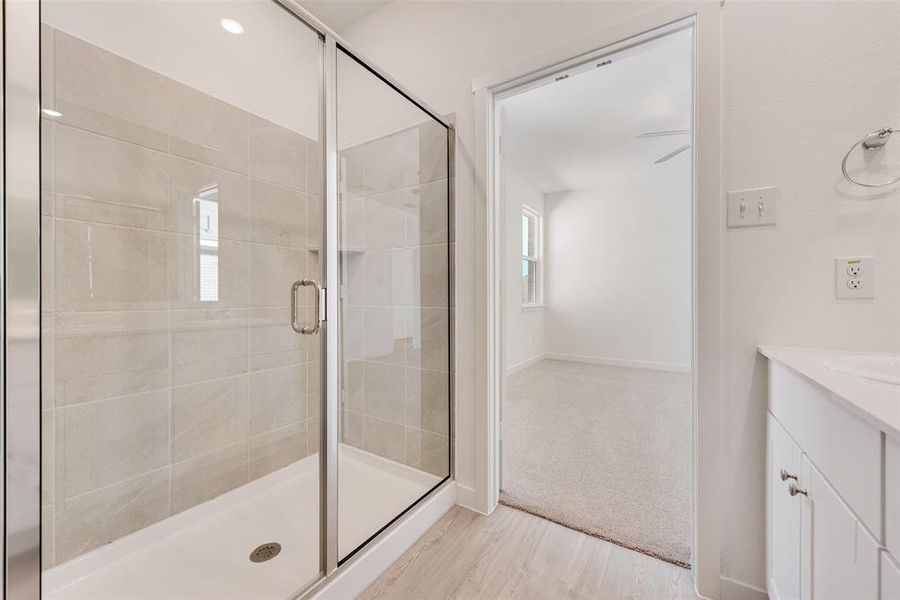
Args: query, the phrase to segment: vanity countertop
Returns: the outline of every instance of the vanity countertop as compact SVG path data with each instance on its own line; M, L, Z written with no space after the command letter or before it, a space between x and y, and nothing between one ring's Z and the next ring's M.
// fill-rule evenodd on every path
M900 438L900 386L865 379L833 371L823 364L826 360L844 356L858 356L867 353L766 346L757 348L761 354L784 365L829 391L846 404L848 408L874 424L893 437Z

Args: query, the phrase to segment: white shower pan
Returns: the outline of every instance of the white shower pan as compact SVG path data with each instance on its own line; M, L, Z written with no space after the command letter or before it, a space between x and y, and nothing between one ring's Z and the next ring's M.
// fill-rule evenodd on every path
M49 599L107 600L212 599L281 599L291 597L315 578L319 570L319 459L317 453L262 478L44 572L42 579L43 597ZM339 555L345 556L438 483L440 478L343 444L339 452ZM249 553L259 545L270 542L279 542L283 550L273 559L258 563L250 562Z

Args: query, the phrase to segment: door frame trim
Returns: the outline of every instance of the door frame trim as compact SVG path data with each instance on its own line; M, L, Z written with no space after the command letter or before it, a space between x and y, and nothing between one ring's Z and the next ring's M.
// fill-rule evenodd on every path
M720 598L721 499L718 485L721 466L720 449L721 382L719 372L722 343L721 308L721 248L723 244L720 181L721 173L720 56L721 4L716 0L704 0L669 4L582 37L507 68L486 75L473 81L475 136L474 154L475 204L479 209L475 216L476 254L479 270L476 276L476 311L483 309L486 317L476 323L476 344L484 350L484 361L476 367L475 472L474 509L489 514L499 502L499 456L502 379L502 346L499 257L502 249L497 246L503 234L498 229L500 210L496 178L495 97L505 91L589 56L603 53L655 30L691 18L695 27L694 82L694 213L693 372L694 382L692 464L692 569L696 590L701 597Z

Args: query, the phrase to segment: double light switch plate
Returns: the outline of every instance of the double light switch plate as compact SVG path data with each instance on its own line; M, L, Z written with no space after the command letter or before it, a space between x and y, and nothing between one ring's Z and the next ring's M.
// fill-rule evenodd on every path
M727 197L727 227L732 228L767 226L776 225L776 187L766 187L728 192Z

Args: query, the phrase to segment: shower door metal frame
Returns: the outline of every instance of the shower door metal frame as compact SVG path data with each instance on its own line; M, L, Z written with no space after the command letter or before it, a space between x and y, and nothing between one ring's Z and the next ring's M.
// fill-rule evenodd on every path
M4 266L2 275L3 431L3 534L3 593L7 600L34 598L40 595L41 551L40 495L41 415L40 377L40 133L39 4L34 2L3 0L3 208Z
M3 205L3 258L0 333L2 427L0 433L3 449L2 475L3 577L0 597L9 600L33 600L41 597L41 475L40 238L40 0L0 0L0 57L3 67L3 91L0 102L3 118L0 177ZM329 283L338 283L338 171L336 74L338 49L345 52L389 86L447 129L449 351L449 472L446 478L367 541L367 547L388 535L404 522L410 510L443 490L455 477L454 407L455 403L455 285L454 266L455 232L454 164L455 130L440 114L362 55L294 0L272 0L320 35L320 168L322 214L320 276L325 292L325 314L320 335L322 394L320 469L320 574L297 594L298 599L328 584L332 575L352 565L360 556L353 556L338 564L338 425L340 325L338 319L338 294L329 290ZM12 514L20 533L12 532L10 525Z

